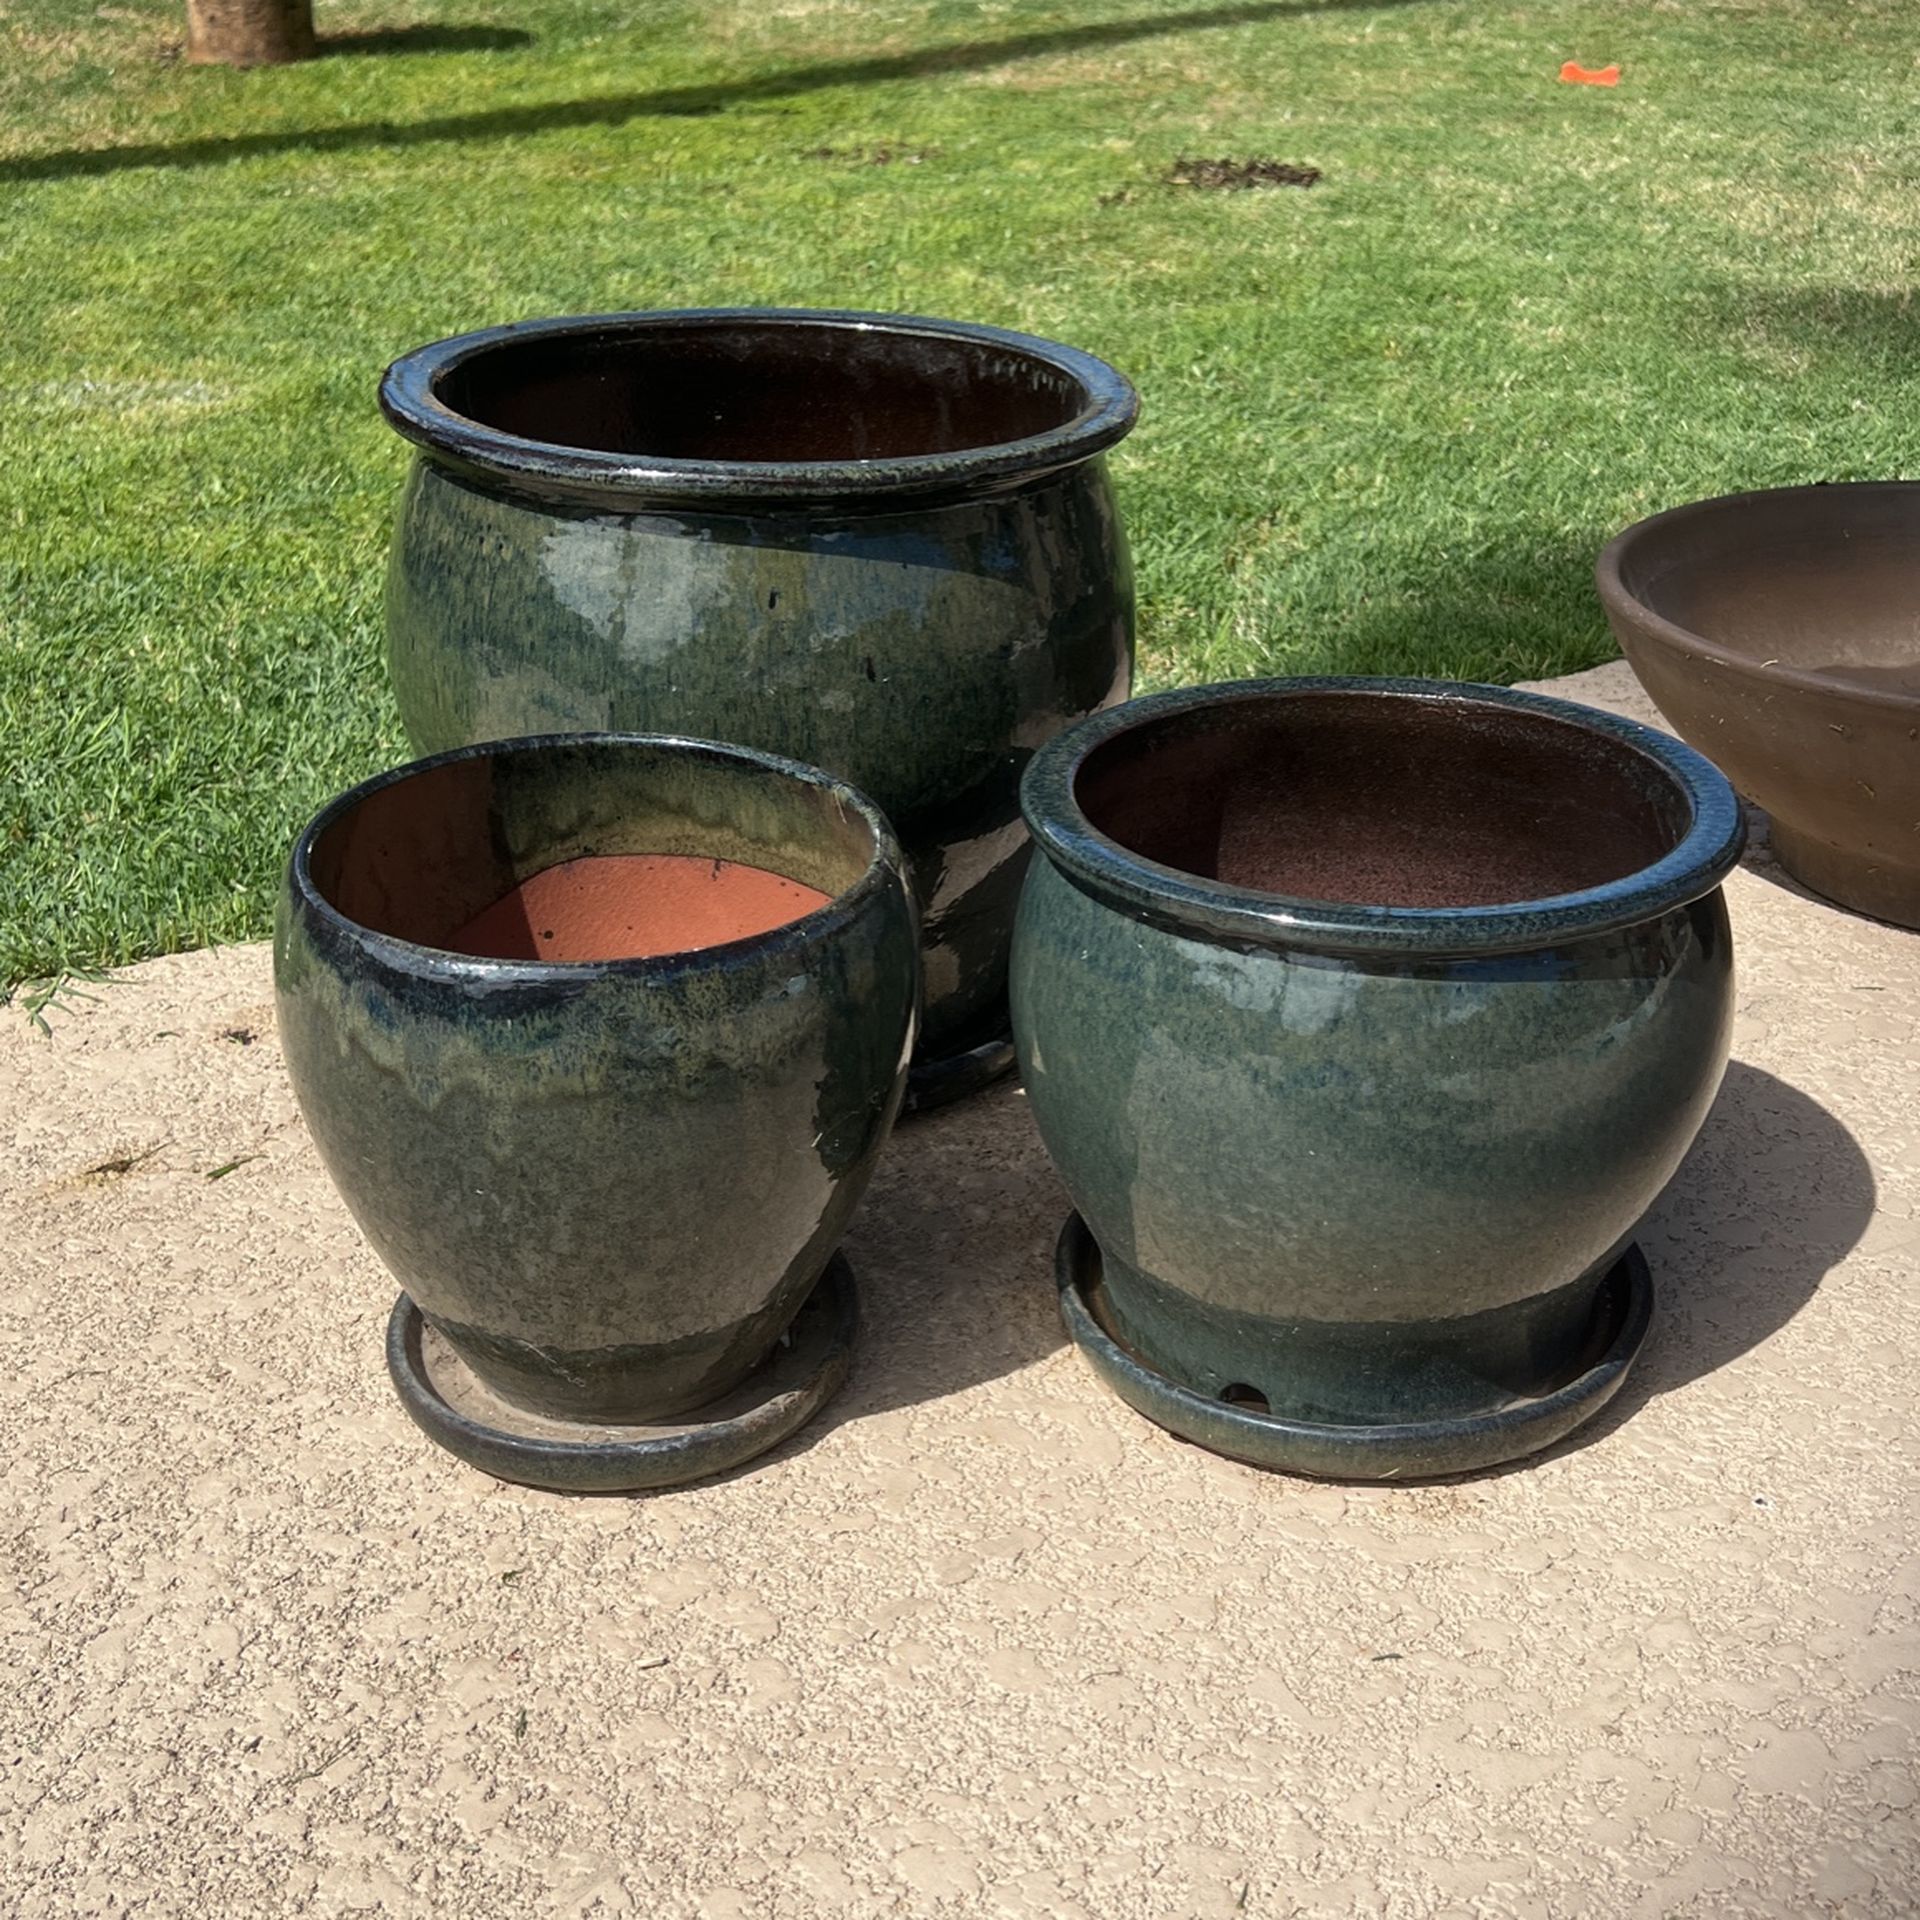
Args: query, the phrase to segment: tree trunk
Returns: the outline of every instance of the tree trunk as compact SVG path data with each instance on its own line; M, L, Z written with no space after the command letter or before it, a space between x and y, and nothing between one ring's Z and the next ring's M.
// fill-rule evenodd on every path
M311 0L187 0L189 62L201 64L224 64L239 67L284 63L313 57L316 49Z

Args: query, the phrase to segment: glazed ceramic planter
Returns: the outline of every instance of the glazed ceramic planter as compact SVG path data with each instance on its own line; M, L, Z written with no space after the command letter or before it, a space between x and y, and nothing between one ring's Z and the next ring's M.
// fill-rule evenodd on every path
M389 1333L389 1361L407 1409L441 1443L503 1477L584 1490L661 1484L735 1466L797 1427L844 1378L853 1323L852 1281L835 1250L900 1105L915 1019L917 924L902 857L883 816L853 789L814 770L744 749L663 737L576 736L511 741L431 758L372 780L329 805L297 839L280 904L274 949L280 1031L300 1106L331 1175L370 1242L404 1287ZM544 942L576 933L563 901L502 934L499 915L553 878L612 869L638 855L715 885L722 877L792 896L737 938L694 905L674 908L688 935L718 943L630 958L543 960ZM781 1340L801 1356L762 1380Z
M1892 482L1783 489L1696 502L1641 522L1619 535L1599 558L1596 582L1611 625L1638 678L1665 716L1771 816L1774 852L1802 883L1842 905L1904 925L1920 927L1920 482Z
M1652 1283L1631 1236L1695 1136L1724 1071L1733 998L1729 926L1718 885L1742 847L1738 801L1714 767L1675 740L1615 717L1513 690L1413 681L1277 680L1165 693L1086 722L1041 750L1026 775L1024 804L1039 850L1021 905L1011 978L1015 1032L1033 1115L1077 1210L1061 1240L1059 1274L1068 1328L1111 1385L1148 1416L1201 1443L1258 1463L1336 1477L1385 1478L1476 1469L1544 1447L1596 1412L1622 1381L1649 1323Z
M1127 553L1102 455L1131 428L1136 402L1129 384L1103 362L1065 346L989 328L881 315L750 310L633 314L522 323L437 343L395 362L380 388L386 417L419 450L400 507L386 594L393 682L410 736L423 752L503 735L576 729L661 729L744 742L829 768L869 793L894 823L911 859L924 922L926 1003L915 1099L928 1105L1007 1068L1004 965L1028 845L1018 810L1018 780L1032 750L1069 722L1126 696L1132 668L1132 588Z

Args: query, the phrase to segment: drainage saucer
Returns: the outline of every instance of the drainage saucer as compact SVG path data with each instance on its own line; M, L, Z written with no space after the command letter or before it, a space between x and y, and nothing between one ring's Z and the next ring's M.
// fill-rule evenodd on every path
M446 1340L429 1326L408 1293L399 1294L386 1332L389 1375L409 1415L434 1441L467 1463L501 1479L564 1493L613 1493L670 1487L728 1472L770 1450L802 1427L837 1391L849 1373L858 1315L857 1293L850 1264L837 1252L773 1353L744 1382L692 1417L656 1425L577 1424L517 1409L484 1386Z
M1548 1448L1598 1413L1618 1393L1647 1335L1655 1294L1646 1259L1634 1244L1621 1254L1600 1284L1591 1351L1599 1355L1579 1376L1541 1398L1517 1401L1504 1397L1484 1410L1440 1420L1388 1425L1334 1424L1291 1419L1200 1393L1162 1374L1116 1339L1104 1319L1101 1252L1080 1214L1070 1214L1056 1245L1055 1270L1062 1316L1070 1336L1105 1384L1136 1411L1178 1436L1213 1451L1264 1468L1333 1480L1388 1481L1477 1472Z

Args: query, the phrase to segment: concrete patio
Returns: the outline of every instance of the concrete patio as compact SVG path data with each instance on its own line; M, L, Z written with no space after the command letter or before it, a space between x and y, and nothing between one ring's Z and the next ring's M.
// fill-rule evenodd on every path
M1061 1338L1049 1250L1064 1208L1016 1090L901 1129L850 1241L868 1315L855 1380L814 1429L749 1475L655 1498L577 1501L491 1483L430 1447L388 1389L380 1345L394 1286L360 1240L305 1137L276 1048L266 947L197 953L133 968L39 1033L16 1009L0 1016L7 1393L0 1405L7 1567L0 1885L8 1913L780 1916L1898 1915L1920 1900L1915 1758L1920 1671L1920 937L1851 917L1798 891L1760 849L1728 884L1742 974L1734 1066L1699 1145L1643 1232L1662 1302L1642 1366L1597 1428L1536 1463L1476 1481L1361 1490L1268 1477L1176 1443L1105 1395ZM1556 689L1630 707L1638 695L1617 666Z

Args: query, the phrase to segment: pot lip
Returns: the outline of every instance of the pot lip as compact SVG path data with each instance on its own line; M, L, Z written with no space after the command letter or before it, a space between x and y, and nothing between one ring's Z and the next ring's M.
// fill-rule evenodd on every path
M1645 539L1677 523L1729 514L1758 501L1806 501L1862 493L1905 493L1920 498L1920 481L1868 480L1749 490L1690 501L1647 517L1623 529L1610 540L1595 562L1595 583L1604 607L1637 638L1644 636L1682 656L1743 674L1763 684L1910 713L1916 704L1913 694L1846 680L1808 668L1763 661L1669 620L1634 593L1624 581L1623 566L1630 552Z
M1745 821L1736 794L1718 769L1685 743L1632 720L1552 696L1471 682L1356 676L1307 676L1218 683L1160 693L1113 708L1074 725L1037 751L1022 782L1022 806L1030 831L1050 862L1083 890L1135 917L1201 940L1334 954L1435 958L1517 953L1631 927L1712 892L1737 862L1745 843ZM1493 705L1554 718L1610 737L1649 758L1682 791L1692 818L1679 843L1653 864L1601 886L1541 898L1482 906L1412 908L1329 902L1271 893L1195 876L1132 852L1097 829L1079 806L1074 783L1090 754L1126 732L1194 711L1328 693L1450 704Z
M876 805L851 784L816 767L760 750L678 734L598 732L525 735L473 744L413 760L375 775L328 801L298 833L289 858L285 889L302 911L339 939L404 975L487 989L519 985L578 988L607 979L659 985L686 975L727 970L805 948L850 926L897 878L912 910L904 854L888 820ZM312 854L319 837L376 793L409 779L459 762L523 753L593 746L658 750L749 766L827 791L861 819L873 838L873 852L860 878L818 908L763 933L654 956L582 961L526 960L467 955L382 932L344 914L323 895L312 875Z
M1123 439L1135 422L1139 402L1132 384L1108 363L1078 348L998 327L919 316L838 309L728 307L645 310L517 321L442 339L403 355L387 367L378 386L381 409L396 431L435 459L522 491L592 503L623 499L672 505L764 505L800 508L936 493L981 493L1001 490L1094 457ZM508 345L597 334L662 334L744 326L933 338L1002 350L1041 362L1079 384L1084 403L1073 418L1038 435L944 452L866 460L777 462L670 459L531 440L486 425L452 410L438 397L438 384L460 364Z

